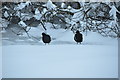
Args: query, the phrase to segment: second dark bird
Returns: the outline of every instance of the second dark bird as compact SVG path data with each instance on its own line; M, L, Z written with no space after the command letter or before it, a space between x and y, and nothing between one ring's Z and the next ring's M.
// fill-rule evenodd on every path
M51 41L51 38L48 34L44 33L42 33L42 40L45 44L48 43L48 45Z
M80 43L80 45L83 40L83 37L81 33L77 30L75 35L74 38L74 40L78 43L76 44Z

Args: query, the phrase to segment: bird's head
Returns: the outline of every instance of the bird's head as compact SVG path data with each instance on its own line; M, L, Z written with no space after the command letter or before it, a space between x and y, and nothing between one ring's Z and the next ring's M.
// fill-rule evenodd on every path
M47 35L44 33L42 33L42 36Z
M76 33L80 33L77 29Z

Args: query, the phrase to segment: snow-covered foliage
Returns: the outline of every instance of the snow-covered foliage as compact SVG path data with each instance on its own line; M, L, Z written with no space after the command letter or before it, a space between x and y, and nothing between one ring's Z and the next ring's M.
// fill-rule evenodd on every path
M103 36L118 37L120 29L118 26L120 26L118 23L119 23L116 13L120 14L120 12L117 8L115 4L107 2L86 2L88 3L82 2L53 2L50 0L49 0L45 3L46 2L39 2L41 3L26 1L28 2L12 3L3 3L3 17L4 19L9 21L12 25L12 23L20 25L24 26L22 27L28 26L33 27L32 24L36 24L36 28L39 24L44 30L47 30L47 27L50 27L45 25L46 23L50 23L52 25L51 28L58 29L66 29L74 31L79 30L83 32L86 31L94 31L99 33L103 35ZM12 18L16 16L21 20L16 20ZM15 23L14 22L14 21L19 21ZM120 6L119 4L118 6Z
M5 30L8 26L9 22L7 20L0 18L0 31L1 29L0 34L2 32L3 33L7 31Z
M6 18L10 15L6 12L8 11L5 11L4 15Z
M38 7L35 11L35 13L34 17L38 20L41 20L39 19L43 16L42 15L39 10Z
M29 20L34 16L32 14L22 13L19 15L21 16L20 19L24 21Z
M51 9L55 9L57 6L53 4L51 0L48 0L47 4L46 2L46 7L51 10Z
M117 18L116 13L118 12L120 15L120 10L119 12L113 4L111 7L110 13L109 11L110 16L113 16L114 21L117 22Z
M18 24L22 27L26 27L27 25L22 21L21 20Z
M15 10L21 10L27 6L31 5L31 3L32 2L28 1L24 3L21 2L18 6L13 9Z
M5 28L7 28L9 23L7 20L0 18L0 27Z

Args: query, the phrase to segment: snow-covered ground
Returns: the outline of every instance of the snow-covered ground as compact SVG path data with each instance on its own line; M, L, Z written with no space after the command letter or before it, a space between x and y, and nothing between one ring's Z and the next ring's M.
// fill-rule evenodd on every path
M0 40L0 79L2 79L2 47L1 43L2 43L1 39ZM1 35L0 33L0 39L1 37Z
M34 42L34 40L32 39L18 39L14 42L9 41L9 38L5 37L3 37L3 45L2 49L3 57L3 78L117 78L118 76L118 44L117 39L107 37L103 37L99 34L94 32L88 32L87 37L84 32L83 34L84 36L84 40L82 44L76 44L74 40L73 41L74 34L70 31L58 30L60 31L49 29L48 33L53 37L51 38L56 38L48 45L44 45L44 44L41 40L39 41ZM40 37L41 32L37 33L40 31L35 31L34 27L32 31L31 30L31 35L33 35L36 37Z

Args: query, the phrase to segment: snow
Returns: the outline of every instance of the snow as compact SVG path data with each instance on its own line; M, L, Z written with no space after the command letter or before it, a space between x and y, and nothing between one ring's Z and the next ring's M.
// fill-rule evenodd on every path
M47 4L46 2L46 7L51 10L51 9L55 9L57 6L53 4L51 0L48 0Z
M64 8L65 7L65 3L62 3L61 6L61 8Z
M24 8L25 8L26 4L25 3L20 3L16 8L15 6L14 10L20 10Z
M120 13L113 4L111 7L110 5L111 9L109 12L109 15L112 16L113 16L114 21L114 25L115 25L119 26L117 22L118 19L116 15L116 12Z
M35 11L35 13L34 17L38 20L40 20L40 19L42 16L39 10L38 11L38 7Z
M25 5L26 3L26 7L27 6L31 5L31 1L26 1Z
M19 12L21 11L16 11L16 16L21 17L21 14L23 14Z
M77 44L74 40L74 33L68 29L69 30L59 29L54 29L50 27L53 26L49 23L45 23L45 27L47 28L46 32L43 28L40 23L37 27L31 27L30 31L29 26L27 27L28 33L31 38L28 38L28 36L25 32L24 34L19 36L11 34L10 31L6 31L3 35L5 34L6 35L2 37L2 42L3 64L2 62L3 68L3 78L118 78L118 42L116 38L104 37L99 34L95 32L81 32L83 35L83 40L82 44ZM45 7L41 13L40 12L36 7L35 14L35 15L31 14L21 13L21 20L23 20L19 22L19 24L22 28L28 26L23 22L30 19L34 17L38 20L40 20L41 16L49 10L57 9L56 8L57 6L53 4L51 0L48 0L48 1L45 6L49 9L47 10ZM71 19L65 18L66 21L71 24L77 26L76 22L83 18L83 12L79 9L73 9L72 7L68 6L69 9L60 9L64 11L69 11L73 13L75 13ZM45 45L41 39L41 34L44 32L51 36L52 40L50 44ZM114 21L112 21L108 24L112 26L116 24L115 22L117 18L116 19L116 14L117 10L113 5L112 7L109 14L114 17ZM24 2L19 4L18 6L13 9L15 10L21 10L27 6L31 5L30 1L26 2ZM2 28L6 28L8 24L7 25L8 21L6 21L0 18L1 23L0 24ZM86 22L80 21L81 26L87 25L86 24ZM20 15L19 11L17 11L16 15L20 17ZM61 6L61 7L65 8L65 6L64 2ZM93 6L90 7L94 8L99 5L97 4ZM87 5L85 3L81 3L82 7L83 6ZM7 17L8 17L7 12L3 14ZM53 12L54 15L57 12ZM104 26L99 26L102 27ZM106 31L108 30L107 28Z
M116 12L120 13L113 4L111 7L110 5L111 9L109 13L111 17L112 15L113 17L113 18L116 24L117 20Z
M2 42L0 38L0 79L2 79ZM0 36L1 38L1 34Z
M47 12L47 9L45 8L43 8L43 11L41 13L43 14Z
M116 19L116 14L117 8L116 10L115 6L110 7L112 8L109 13L111 17L112 15L116 21L115 17Z
M29 1L24 2L26 3L22 2L24 3L21 2L18 6L13 9L15 10L21 10L27 6L31 5L31 2Z
M21 20L18 24L22 27L26 27L27 25L22 21Z
M10 10L9 9L9 8L5 6L4 5L4 9Z
M6 28L9 23L7 20L0 18L0 27L5 28Z
M40 10L39 12L38 7L35 11L35 14L40 14Z
M48 29L47 32L49 34L53 36L51 37L56 37L56 40L52 40L52 41L49 45L45 45L41 40L35 45L35 44L30 43L26 45L22 45L22 43L18 45L17 43L10 45L3 45L2 49L3 57L3 78L51 78L117 78L118 76L118 45L117 39L106 37L104 37L97 33L93 32L88 32L87 36L85 36L85 33L82 33L84 37L84 40L82 44L76 44L74 40L73 41L74 34L70 31L69 30L65 31L61 29L61 30ZM40 31L40 28L32 28L31 31L32 35L40 36L40 33L43 31ZM19 40L16 41L23 42L25 41ZM4 42L6 40L3 40L3 44ZM31 39L28 40L32 41Z
M3 27L3 29L4 30L0 31L0 34L3 33L7 32L6 31Z
M20 16L21 20L26 21L26 20L30 20L33 16L32 14L21 13L21 15L19 14L16 15L21 16L21 18Z
M79 13L75 13L72 18L72 20L77 21L78 21L83 18L83 12L77 12Z
M69 11L71 9L73 8L70 6L68 6Z
M9 15L7 11L5 11L4 15L6 18L10 16Z

